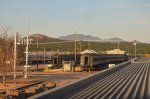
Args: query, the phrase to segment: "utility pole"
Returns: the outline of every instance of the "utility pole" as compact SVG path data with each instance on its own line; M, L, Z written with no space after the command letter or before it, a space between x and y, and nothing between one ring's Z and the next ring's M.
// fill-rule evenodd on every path
M136 57L136 40L134 40L133 45L135 46L134 51L135 49L135 59Z
M89 51L91 51L90 44L90 40L88 40L88 47Z
M25 73L24 77L27 78L28 76L28 50L29 40L27 35L26 45L27 43L26 48L26 53L25 51L26 55L26 62ZM29 12L28 15L28 26L27 29L28 27L27 31L28 29L28 35L29 33Z
M136 57L136 45L135 47L135 59Z
M82 52L81 47L81 41L79 42L80 48L80 54Z
M118 41L118 53L119 55L119 51L120 47L119 49L120 46L119 45L120 43Z
M37 39L37 71L38 69L38 37Z
M135 59L136 57L136 42L135 44Z
M44 65L45 63L45 46L44 48Z
M15 32L14 43L14 75L13 76L14 80L14 84L16 84L16 80L15 82L16 78L16 66L17 54L17 36L16 38L17 34Z
M25 69L25 73L24 77L27 78L28 76L28 45L29 41L28 40L28 35L27 37L27 41L26 52L25 51L26 55L26 64Z
M76 30L75 32L74 38L75 44L75 66L76 64Z

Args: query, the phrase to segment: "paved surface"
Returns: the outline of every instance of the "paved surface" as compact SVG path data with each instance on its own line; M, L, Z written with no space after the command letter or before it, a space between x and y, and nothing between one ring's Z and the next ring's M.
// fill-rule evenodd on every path
M62 72L62 70L60 69L53 69L47 72L42 72L45 70L41 71L37 71L31 72L32 73L28 76L31 78L25 79L22 71L19 67L20 70L17 71L20 71L15 74L17 74L16 83L17 84L13 85L13 72L8 73L6 77L6 85L8 86L3 86L2 81L2 73L0 73L0 91L4 91L10 89L18 87L23 86L34 83L41 81L53 81L57 84L57 88L59 86L63 86L69 83L71 83L79 79L89 76L88 72ZM36 66L32 66L32 70L36 69ZM91 73L91 74L95 73L98 71L94 71L92 72ZM41 69L44 67L40 66L38 67Z
M138 63L133 63L124 67L117 71L109 74L95 82L90 85L86 86L85 87L66 97L64 98L75 99L113 99L124 99L128 98L133 99L150 99L150 69L149 60L150 58L145 58L145 57L137 60Z

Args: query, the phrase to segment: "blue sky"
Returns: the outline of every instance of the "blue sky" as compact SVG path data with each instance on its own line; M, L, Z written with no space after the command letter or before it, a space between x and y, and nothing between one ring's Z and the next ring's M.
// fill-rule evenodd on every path
M40 33L45 34L52 37L57 37L74 33L74 31L77 31L77 33L96 36L100 38L105 39L113 37L119 37L126 40L139 40L145 42L150 42L150 38L149 40L150 34L150 0L0 0L0 28L3 27L10 27L10 31L11 33L15 32L19 32L23 35L27 35L27 18L28 12L29 10L30 18L30 34L36 33Z

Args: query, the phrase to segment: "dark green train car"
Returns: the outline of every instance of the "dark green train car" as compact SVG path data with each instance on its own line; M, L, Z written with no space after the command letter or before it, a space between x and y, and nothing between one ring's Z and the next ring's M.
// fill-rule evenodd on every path
M85 53L87 54L82 54L81 57L80 63L81 67L85 69L91 67L89 68L93 69L97 67L104 66L110 63L116 64L119 63L123 62L128 60L128 58L126 54L104 54L90 53Z

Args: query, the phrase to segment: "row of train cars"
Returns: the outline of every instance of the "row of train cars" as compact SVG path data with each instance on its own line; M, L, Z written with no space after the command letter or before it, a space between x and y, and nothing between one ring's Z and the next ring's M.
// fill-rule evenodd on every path
M86 53L84 54L76 54L76 59L75 57L75 54L29 54L28 59L28 61L29 65L42 64L51 64L52 67L50 68L60 68L62 67L64 62L69 62L74 61L76 67L77 66L82 66L80 67L85 68L89 67L93 69L100 67L103 67L108 65L109 64L116 64L130 60L128 59L134 56L130 56L126 54L106 54L90 53ZM24 61L21 63L25 63L25 61ZM76 61L75 63L75 59L77 60Z

